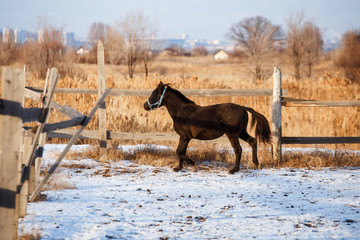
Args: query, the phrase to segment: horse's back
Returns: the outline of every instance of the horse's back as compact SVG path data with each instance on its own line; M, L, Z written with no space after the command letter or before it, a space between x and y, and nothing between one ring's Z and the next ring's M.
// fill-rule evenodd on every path
M237 104L231 103L222 103L224 104L219 104L213 105L218 113L218 114L222 116L222 118L237 117L241 117L245 115L247 115L247 113L243 106Z
M237 104L231 103L223 103L225 104L221 104L213 105L216 109L219 116L221 116L221 120L224 126L231 128L231 131L238 130L246 129L246 128L248 121L248 114L246 110L241 106Z

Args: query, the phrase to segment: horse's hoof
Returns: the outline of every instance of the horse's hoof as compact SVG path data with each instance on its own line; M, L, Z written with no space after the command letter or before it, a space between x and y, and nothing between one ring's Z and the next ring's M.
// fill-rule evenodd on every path
M258 166L258 170L262 170L263 168L262 164L259 164Z
M196 163L192 160L186 160L189 165L194 166L195 164Z
M172 169L174 170L173 171L177 172L181 170L181 168L177 167Z
M238 168L234 168L229 171L230 174L234 174L236 172L240 170Z

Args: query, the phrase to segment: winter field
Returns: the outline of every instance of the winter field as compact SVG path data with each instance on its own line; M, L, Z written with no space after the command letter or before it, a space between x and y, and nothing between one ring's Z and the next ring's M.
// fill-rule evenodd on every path
M224 167L212 168L205 170L197 170L191 166L176 174L170 167L158 167L137 165L127 160L103 164L91 159L64 160L51 180L52 184L67 185L41 192L47 196L47 200L28 204L28 215L19 221L19 235L30 234L45 239L360 239L360 168L352 168L311 170L307 169L274 169L252 170L244 169L231 176ZM45 156L42 168L47 170L65 146L52 144L45 147ZM86 151L87 146L72 146L74 151Z

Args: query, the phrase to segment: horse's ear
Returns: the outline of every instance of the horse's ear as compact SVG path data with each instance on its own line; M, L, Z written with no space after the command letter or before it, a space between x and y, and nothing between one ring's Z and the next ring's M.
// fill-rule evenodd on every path
M164 85L162 81L160 81L160 83L158 85L158 91L161 92L162 92L162 91L164 87Z

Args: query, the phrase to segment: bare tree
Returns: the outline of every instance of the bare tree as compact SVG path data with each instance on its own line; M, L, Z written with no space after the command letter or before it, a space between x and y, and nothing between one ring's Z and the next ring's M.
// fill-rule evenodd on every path
M38 42L30 42L26 44L25 59L26 64L30 70L37 73L41 76L44 77L48 68L57 67L59 71L63 71L61 64L63 61L63 57L66 52L65 47L63 43L63 27L56 27L52 25L46 16L41 16L37 18L38 32Z
M171 44L170 46L165 49L166 50L169 52L171 56L184 56L185 54L185 49L181 46L177 44Z
M94 22L90 27L89 34L88 32L88 37L90 41L93 45L93 46L97 45L97 43L99 40L104 43L105 41L106 31L106 26L104 23L100 22Z
M109 27L105 24L101 22L93 22L91 26L90 27L88 34L88 39L90 40L91 48L92 46L91 58L93 58L95 62L96 61L97 53L97 42L100 41L105 44L106 32L106 31L108 28ZM106 47L105 49L105 53L107 51Z
M199 46L195 47L192 51L192 55L195 56L206 56L208 55L208 51L205 47L201 46Z
M145 76L147 77L149 73L149 65L152 59L156 56L153 51L154 49L158 48L161 43L161 42L156 40L156 37L158 33L157 27L157 23L153 20L151 20L146 16L141 13L138 14L144 16L141 16L142 20L140 30L140 57L143 63L145 71Z
M9 65L15 61L17 56L18 48L15 43L13 37L14 36L9 36L9 37L8 41L5 42L4 43L0 37L0 66Z
M314 24L315 23L309 22L305 22L303 28L303 32L302 36L304 37L304 42L305 60L308 67L308 77L311 77L313 64L318 61L318 59L322 51L322 35L319 27Z
M295 70L295 77L298 81L300 78L300 67L302 59L304 55L305 51L304 44L305 46L303 35L302 37L303 30L304 14L305 13L301 12L294 17L290 16L286 21L287 21L287 26L288 28L286 38L287 45L287 49L288 49L290 54L292 57Z
M256 79L263 79L262 68L264 59L274 50L277 41L281 39L282 35L281 28L278 26L272 24L269 20L264 17L260 16L255 17L247 18L237 23L232 25L228 34L230 38L246 49L245 54L254 62L255 66L255 73Z
M351 80L351 81L356 82L360 84L360 30L352 30L354 31L349 31L345 33L342 40L342 44L339 55L337 61L337 65L341 67L345 71L345 76Z
M154 24L150 21L148 17L141 12L129 12L119 23L119 30L123 40L123 51L124 57L128 67L128 73L131 79L133 78L136 67L138 63L142 61L144 65L146 76L148 75L149 69L149 62L152 58L152 51L155 47L155 38L157 31Z
M300 71L301 63L306 63L308 67L308 76L311 77L312 66L319 56L321 52L322 44L322 35L320 29L313 23L308 21L304 23L304 12L300 11L295 17L291 16L287 19L287 27L288 27L286 39L287 47L291 57L292 57L295 71L295 77L298 81L300 78Z
M124 59L122 50L123 50L124 41L118 30L114 27L107 27L106 33L105 48L106 57L110 63L111 64L118 64L122 63L123 59Z
M142 22L143 20L142 15L135 13L129 13L119 22L119 30L124 40L123 50L124 58L128 68L128 73L130 78L133 78L136 66L138 63L140 55L140 33L142 26Z

